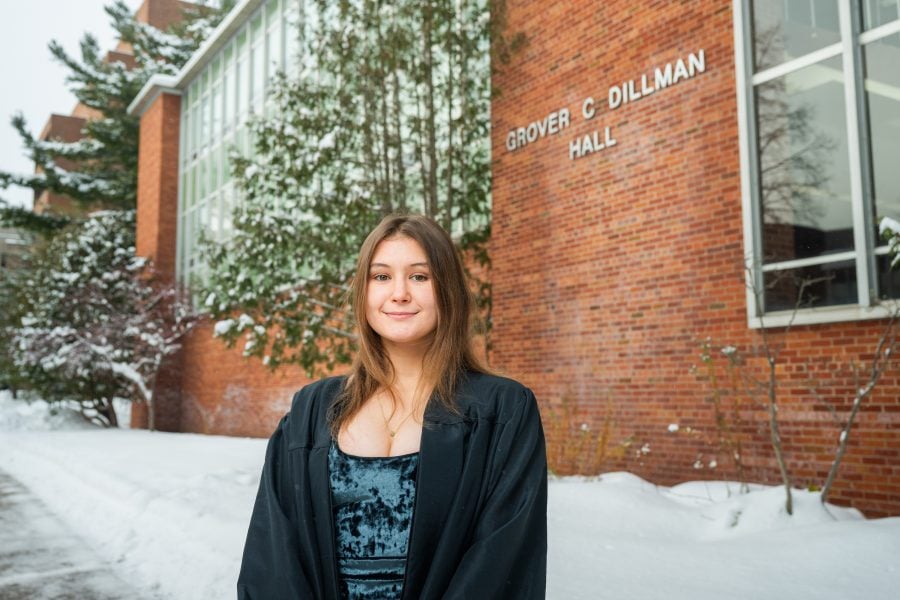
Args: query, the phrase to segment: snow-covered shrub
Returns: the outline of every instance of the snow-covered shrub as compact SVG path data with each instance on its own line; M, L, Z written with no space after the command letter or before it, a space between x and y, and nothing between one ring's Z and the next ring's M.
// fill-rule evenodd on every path
M36 258L34 274L24 282L25 312L14 332L14 352L16 364L27 375L41 395L49 401L74 400L80 402L88 415L107 425L118 424L112 402L117 396L152 402L155 379L162 360L178 349L180 339L194 321L188 306L180 301L175 287L157 278L145 260L134 255L135 211L106 211L93 214L86 221L71 226L55 237Z

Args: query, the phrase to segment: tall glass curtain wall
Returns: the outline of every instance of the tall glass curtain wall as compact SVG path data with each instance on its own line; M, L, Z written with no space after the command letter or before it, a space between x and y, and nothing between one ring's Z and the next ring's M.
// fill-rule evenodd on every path
M755 264L763 265L755 280L764 293L756 314L799 308L842 305L868 305L881 299L900 297L900 275L891 271L886 246L877 233L880 217L900 217L900 0L751 0L744 26L750 37L751 118L750 129L755 152L754 192L758 229L755 233Z
M200 72L186 87L182 98L180 156L177 262L179 280L193 283L202 273L203 266L197 257L201 234L213 239L220 239L232 229L231 213L237 199L229 169L228 153L231 147L248 154L253 149L246 125L249 115L265 110L266 81L279 70L290 71L297 58L297 37L300 0L269 0L264 2L209 60Z

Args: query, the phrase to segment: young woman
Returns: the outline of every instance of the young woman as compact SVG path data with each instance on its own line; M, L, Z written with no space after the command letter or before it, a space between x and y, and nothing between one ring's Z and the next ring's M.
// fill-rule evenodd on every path
M490 374L471 350L470 321L473 305L461 262L449 235L430 219L420 216L392 216L385 218L363 243L350 296L359 334L358 354L348 376L323 379L300 390L269 442L238 581L239 600L374 598L433 599L528 599L545 597L547 472L544 439L536 401L531 391L517 382Z

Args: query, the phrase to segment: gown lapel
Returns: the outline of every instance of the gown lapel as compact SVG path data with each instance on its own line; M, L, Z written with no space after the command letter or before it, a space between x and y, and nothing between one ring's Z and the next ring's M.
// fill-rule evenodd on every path
M437 405L431 405L426 412L421 441L414 513L409 542L406 575L403 591L403 598L418 598L430 568L443 568L431 563L452 503L455 497L462 471L468 426L462 417L451 413Z
M310 491L313 521L312 525L315 529L319 552L319 561L321 565L322 585L325 598L339 600L340 596L331 495L328 455L331 439L331 435L325 416L326 410L320 410L316 420L313 446L309 452L309 463Z

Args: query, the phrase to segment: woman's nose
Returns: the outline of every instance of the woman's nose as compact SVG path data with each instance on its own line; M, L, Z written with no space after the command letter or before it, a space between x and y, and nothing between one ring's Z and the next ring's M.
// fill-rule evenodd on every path
M409 298L409 292L407 283L404 278L396 278L393 288L392 299L395 301L407 301Z

